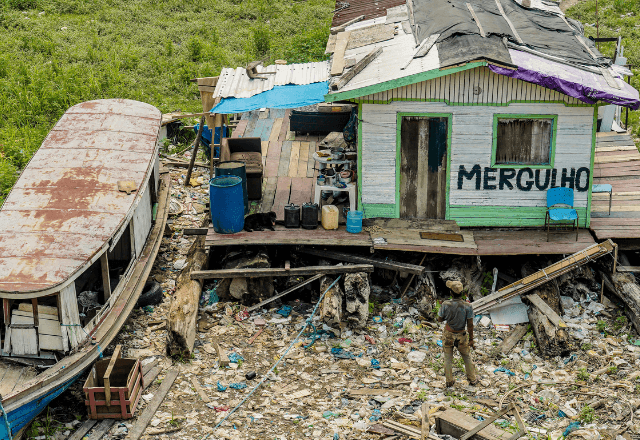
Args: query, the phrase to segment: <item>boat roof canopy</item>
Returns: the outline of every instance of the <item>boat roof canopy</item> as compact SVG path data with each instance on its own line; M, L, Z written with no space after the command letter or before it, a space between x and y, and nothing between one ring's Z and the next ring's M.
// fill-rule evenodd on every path
M85 102L71 107L60 119L31 160L12 189L0 211L0 297L35 297L38 292L45 294L77 276L81 269L96 259L125 221L140 195L136 191L129 195L118 190L118 180L134 181L137 188L142 188L147 177L151 172L161 120L161 112L151 105L131 100L110 99Z

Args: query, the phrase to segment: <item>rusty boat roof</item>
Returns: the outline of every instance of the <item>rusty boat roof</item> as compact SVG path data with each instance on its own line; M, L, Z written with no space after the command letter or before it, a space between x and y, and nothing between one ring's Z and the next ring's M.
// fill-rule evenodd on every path
M118 191L117 182L123 180L133 181L141 188L154 165L153 161L156 151L157 135L161 120L161 112L151 105L131 100L110 99L85 102L72 107L62 116L24 170L0 209L0 297L34 297L37 292L48 293L78 275L81 270L95 259L125 222L139 198L137 191L130 194Z

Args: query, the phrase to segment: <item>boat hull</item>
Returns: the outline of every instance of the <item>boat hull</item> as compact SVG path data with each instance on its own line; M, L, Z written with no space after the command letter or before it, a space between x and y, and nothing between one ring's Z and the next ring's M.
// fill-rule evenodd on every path
M58 386L52 389L46 394L29 402L21 407L12 411L7 414L7 419L11 430L11 434L8 433L5 420L0 420L0 439L10 439L17 434L33 420L39 413L45 409L50 402L62 393L80 377L79 374Z

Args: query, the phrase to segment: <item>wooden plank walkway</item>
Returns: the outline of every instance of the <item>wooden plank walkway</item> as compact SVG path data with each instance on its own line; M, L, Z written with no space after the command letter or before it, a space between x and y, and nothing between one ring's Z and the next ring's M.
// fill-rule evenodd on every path
M598 133L597 138L594 166L594 184L611 184L613 189L611 212L609 215L609 193L596 193L592 195L591 222L590 228L599 240L610 239L640 239L640 154L630 136L626 134L608 133Z
M290 110L270 109L269 116L260 120L258 110L245 113L232 134L232 138L247 137L260 137L262 141L263 167L263 199L255 205L259 212L275 211L279 220L284 219L284 206L290 203L294 203L300 205L313 200L317 172L314 167L313 154L322 136L296 135L289 132L289 122Z

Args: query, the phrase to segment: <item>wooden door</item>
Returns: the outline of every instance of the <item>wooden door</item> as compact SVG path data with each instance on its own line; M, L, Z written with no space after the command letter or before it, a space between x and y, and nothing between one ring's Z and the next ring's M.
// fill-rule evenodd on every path
M400 218L431 219L444 219L446 210L447 152L448 118L408 117L403 117L401 124L400 208Z

